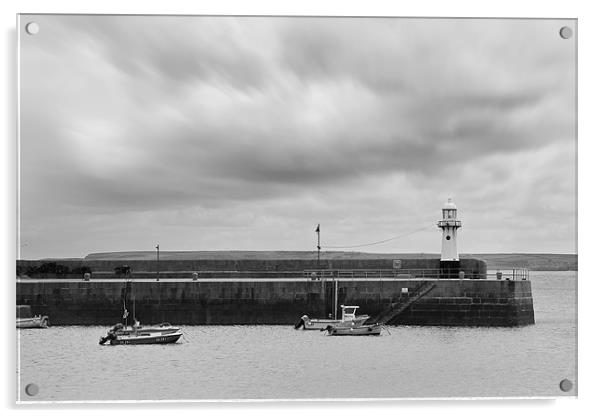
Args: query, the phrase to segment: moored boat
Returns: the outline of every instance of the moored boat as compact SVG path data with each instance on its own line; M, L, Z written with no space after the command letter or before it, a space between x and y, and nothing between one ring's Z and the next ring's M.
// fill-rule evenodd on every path
M161 344L176 343L183 334L179 331L168 334L156 333L140 333L127 335L117 336L117 338L110 341L111 346L112 345L145 344Z
M50 325L48 316L42 315L32 315L31 310L31 306L27 305L17 305L16 314L17 312L16 327L19 328L46 328Z
M147 325L149 326L141 325L137 322L132 326L124 326L121 324L116 324L117 329L116 331L117 335L126 335L143 332L150 333L160 332L163 333L170 333L179 331L181 329L179 327L173 326L169 323L166 322L154 325Z
M307 315L303 315L295 325L295 329L301 328L305 330L325 330L329 326L336 326L346 324L356 327L361 325L370 317L367 315L362 315L356 316L355 314L359 306L345 305L341 305L341 319L310 319Z
M183 334L179 328L171 326L153 326L145 327L141 326L125 327L121 324L117 324L108 331L106 336L100 338L99 344L103 345L108 342L112 345L147 344L162 344L175 343Z
M123 318L125 321L125 325L119 323L115 325L107 331L107 335L100 338L99 344L103 345L108 342L112 345L128 345L151 344L165 344L177 342L183 334L178 327L173 326L166 322L156 325L146 326L142 326L136 318L135 312L136 312L135 296L133 294L133 284L132 287L133 323L131 326L126 325L129 314L126 304L126 298L124 295L124 309Z
M370 325L351 326L347 325L329 325L326 329L329 336L361 336L376 335L380 335L382 326L379 324L372 324Z

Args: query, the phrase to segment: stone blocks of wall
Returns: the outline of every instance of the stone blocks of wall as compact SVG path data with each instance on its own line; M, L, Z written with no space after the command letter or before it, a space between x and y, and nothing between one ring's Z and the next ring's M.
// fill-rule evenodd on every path
M178 277L190 277L191 272L198 272L200 278L238 278L244 271L244 277L258 278L265 277L298 277L300 272L307 270L329 269L334 270L389 270L393 268L393 259L363 259L321 260L319 264L316 260L304 260L300 259L279 260L164 260L159 262L159 278ZM58 263L65 265L72 269L85 266L92 268L92 277L115 278L114 268L124 265L130 266L132 273L132 277L155 277L157 270L157 262L150 260L59 260ZM401 269L418 271L425 270L437 271L440 267L440 258L415 258L401 260ZM486 278L487 268L485 261L472 258L465 258L460 260L460 269L469 275L483 279ZM25 270L29 267L42 265L45 260L18 260L17 265Z
M17 304L31 305L33 313L49 315L53 325L107 325L122 321L124 300L132 316L134 299L137 318L146 324L164 322L185 325L273 324L292 325L303 313L315 317L326 317L334 312L334 288L338 291L337 304L360 305L360 313L375 315L413 293L424 280L396 280L313 281L309 280L251 281L205 281L137 282L130 287L119 281L77 282L71 281L57 282L31 281L23 280L17 283ZM514 326L534 323L533 306L530 281L462 280L434 280L435 288L398 317L393 319L392 324L431 325L445 325Z

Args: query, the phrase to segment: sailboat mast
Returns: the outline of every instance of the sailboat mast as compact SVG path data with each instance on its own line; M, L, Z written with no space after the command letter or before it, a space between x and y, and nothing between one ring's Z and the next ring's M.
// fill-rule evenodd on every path
M126 300L127 300L127 279L124 284L125 286L124 296L123 300L123 304L124 310L123 317L125 324L126 329L127 327L127 316L128 316Z
M337 318L337 314L338 308L337 303L338 305L338 280L335 280L333 277L333 282L334 302L334 317L335 321ZM341 319L343 319L343 313L341 316Z

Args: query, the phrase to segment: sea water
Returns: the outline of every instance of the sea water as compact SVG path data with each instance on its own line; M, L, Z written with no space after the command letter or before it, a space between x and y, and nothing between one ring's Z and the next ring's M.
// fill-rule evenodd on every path
M319 331L299 331L290 326L183 326L184 335L178 343L169 345L103 346L98 344L99 337L106 334L106 327L84 327L76 326L18 330L17 396L20 401L117 400L265 399L407 398L438 397L533 397L575 395L577 367L576 350L576 272L531 272L535 317L535 325L516 328L407 326L387 327L379 337L330 337ZM570 379L574 385L570 392L561 392L559 382L564 379ZM27 395L24 389L30 383L36 384L40 391L34 396Z

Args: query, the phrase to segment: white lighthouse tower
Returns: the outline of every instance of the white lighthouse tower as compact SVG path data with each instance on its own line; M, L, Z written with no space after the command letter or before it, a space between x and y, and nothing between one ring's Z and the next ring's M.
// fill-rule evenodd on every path
M443 217L438 223L438 227L442 229L442 240L441 259L442 265L445 263L447 268L454 268L459 259L457 248L457 231L461 226L461 221L457 220L457 208L450 197L442 209Z

